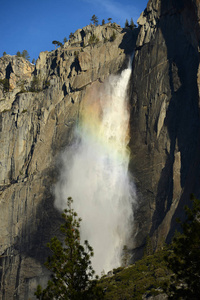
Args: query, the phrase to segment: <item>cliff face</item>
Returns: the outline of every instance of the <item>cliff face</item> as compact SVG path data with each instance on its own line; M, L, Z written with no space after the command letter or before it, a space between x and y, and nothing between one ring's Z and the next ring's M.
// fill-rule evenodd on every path
M126 54L134 50L134 35L132 31L124 32L119 26L107 24L103 26L88 26L76 32L71 40L65 43L64 47L51 52L41 52L35 67L23 58L7 56L0 58L0 163L1 167L0 180L0 230L1 234L0 241L1 286L0 299L34 299L33 294L38 283L43 284L47 279L48 275L43 265L46 255L46 244L53 235L58 232L60 216L54 208L52 186L58 178L58 164L57 157L64 148L72 142L74 126L78 120L80 105L94 84L100 84L109 74L118 72L122 69L126 59ZM9 92L6 87L6 80L9 81Z
M189 202L189 194L194 193L198 198L200 194L199 179L199 149L199 33L199 14L200 8L199 1L168 1L150 0L146 9L139 18L138 22L141 27L136 46L131 85L131 104L132 108L131 119L131 140L130 144L132 156L130 167L134 175L138 190L139 208L136 213L137 227L136 247L140 248L148 232L153 237L156 247L166 239L169 240L174 229L175 223L175 217L183 217L183 205Z
M35 67L22 58L6 56L0 59L0 164L1 168L0 179L0 255L0 263L1 299L34 299L33 294L38 283L46 282L48 275L43 263L47 254L45 245L53 235L58 233L60 217L54 208L52 187L58 177L59 155L66 146L72 144L74 127L79 118L80 110L87 109L87 97L92 91L94 86L98 86L111 74L120 72L124 67L126 55L135 49L132 77L130 82L131 132L130 148L131 152L130 170L137 186L138 204L135 214L135 259L141 255L146 236L150 233L157 247L166 239L169 240L175 227L175 218L183 215L183 205L188 201L190 192L200 197L199 180L200 176L199 101L200 78L199 63L199 48L200 32L199 28L200 10L200 0L150 0L145 10L139 19L139 34L135 45L136 31L123 32L117 25L89 26L77 31L71 39L63 47L51 52L41 52ZM115 31L116 38L112 35Z

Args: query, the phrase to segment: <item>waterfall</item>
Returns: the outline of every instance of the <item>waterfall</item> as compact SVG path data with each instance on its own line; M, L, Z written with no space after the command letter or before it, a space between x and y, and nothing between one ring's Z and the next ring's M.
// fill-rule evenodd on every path
M121 252L124 245L129 245L133 223L133 210L132 206L135 198L135 189L133 183L130 181L128 172L129 156L129 151L127 147L129 140L129 112L127 100L127 88L131 73L131 62L129 65L120 75L112 75L98 88L94 88L91 93L87 96L89 105L83 109L81 119L76 132L76 143L65 151L62 156L62 167L60 179L55 188L55 196L56 194L55 206L60 209L64 209L67 197L71 196L74 200L73 206L75 210L82 219L81 226L81 241L87 239L94 250L94 257L92 261L93 267L98 275L104 270L106 272L121 265Z

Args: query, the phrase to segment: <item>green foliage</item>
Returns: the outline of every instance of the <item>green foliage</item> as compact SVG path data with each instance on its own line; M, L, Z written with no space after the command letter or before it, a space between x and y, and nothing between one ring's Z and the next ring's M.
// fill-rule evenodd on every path
M109 18L107 19L110 24L112 19L112 18Z
M133 30L135 27L136 29L136 26L133 21L132 17L131 19L130 26L129 27Z
M19 51L17 51L16 55L17 57L21 57L21 52Z
M23 50L22 53L19 51L17 51L16 56L18 57L22 57L29 61L30 59L30 58L29 54L27 50Z
M126 18L125 27L126 28L128 28L129 27L129 23L127 19Z
M69 36L70 39L74 37L74 34L71 32Z
M31 92L39 92L41 90L40 85L40 78L38 76L34 76L32 82L31 81L31 86L29 90Z
M146 243L144 251L144 255L146 256L151 255L154 253L153 248L152 241L150 237L149 238L149 234L146 239Z
M67 42L67 38L65 37L64 36L63 43L66 43Z
M105 292L105 299L109 300L113 299L117 300L124 299L128 300L131 299L137 300L155 296L163 293L167 293L169 298L174 300L181 299L193 300L200 299L200 213L200 201L193 196L191 197L193 204L191 209L186 206L185 209L187 217L186 221L181 224L183 233L176 233L174 238L170 246L163 246L160 250L153 254L152 242L149 236L147 237L144 257L133 265L124 269L120 268L113 270L113 276L109 278L105 278L105 275L99 282L99 286L102 287Z
M91 20L96 27L98 24L98 19L96 15L93 15L91 19Z
M102 25L105 25L105 20L103 19L102 21Z
M166 282L168 282L170 277L170 272L167 268L164 258L167 252L167 247L163 250L158 252L153 255L146 256L142 259L134 264L126 268L119 268L113 270L113 276L108 278L101 278L98 284L104 290L105 294L105 300L112 300L110 299L118 300L125 299L127 300L132 299L137 300L141 300L143 295L146 294L148 297L156 295L162 292Z
M60 42L55 40L51 42L53 43L52 44L56 45L55 46L55 50L56 48L56 46L61 47L64 45Z
M29 62L30 58L29 54L27 50L23 50L21 56L27 60L28 60Z
M32 64L36 64L34 63L36 62L34 58L32 60Z
M93 256L93 249L86 240L83 247L80 243L80 224L81 220L71 206L73 201L72 198L68 198L67 207L62 215L64 222L60 228L63 238L61 242L57 237L52 238L48 245L53 255L47 259L45 265L52 273L52 278L48 282L47 287L43 290L39 285L35 294L38 299L66 299L71 300L98 299L102 299L103 295L100 288L96 286L96 280L92 280L94 275L94 271L91 265L91 256Z
M88 43L91 45L92 44L98 43L99 41L99 39L93 34L92 34L89 39Z
M170 299L200 299L200 236L200 200L196 199L193 194L190 199L193 201L193 205L192 209L186 206L185 209L187 216L186 221L181 224L182 229L184 233L176 233L170 248L170 255L166 256L167 263L169 268L175 273L171 278L171 281L167 292L168 292Z
M4 79L0 79L0 84L4 85L3 86L3 91L5 92L9 92L9 87L10 89L9 83L9 79L5 78Z
M7 55L7 54L4 50L3 55L3 56Z

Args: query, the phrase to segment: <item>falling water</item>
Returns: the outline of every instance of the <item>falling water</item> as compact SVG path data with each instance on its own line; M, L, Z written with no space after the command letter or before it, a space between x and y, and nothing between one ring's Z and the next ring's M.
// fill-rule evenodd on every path
M57 208L64 209L67 197L70 196L74 199L74 209L82 219L81 226L81 241L87 239L94 250L93 267L98 275L103 270L106 272L121 265L121 252L124 245L129 245L133 222L133 215L132 206L135 196L135 190L133 185L130 181L128 172L129 154L127 146L129 139L129 113L127 99L127 87L131 72L130 62L129 67L122 72L121 75L114 76L110 76L106 82L90 94L89 105L83 109L81 120L76 133L77 141L73 146L66 150L62 157L63 167L61 171L60 179L55 188L56 198L55 204Z

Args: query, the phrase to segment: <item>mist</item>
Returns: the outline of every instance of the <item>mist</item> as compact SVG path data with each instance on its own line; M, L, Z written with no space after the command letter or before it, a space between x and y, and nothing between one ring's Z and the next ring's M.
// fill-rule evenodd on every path
M94 256L92 260L92 264L96 273L100 275L102 271L107 272L121 265L122 248L125 245L132 248L132 241L131 237L133 230L133 204L135 203L136 195L134 183L130 179L128 171L129 157L129 151L127 145L129 141L129 112L127 100L127 88L131 73L130 62L128 68L123 71L121 75L111 76L103 83L92 87L87 94L86 101L81 111L80 120L75 133L75 141L73 145L65 150L61 156L62 166L59 179L55 187L55 205L57 209L62 210L65 208L67 199L70 195L74 201L73 206L75 210L82 219L81 226L81 241L88 240L94 251Z

